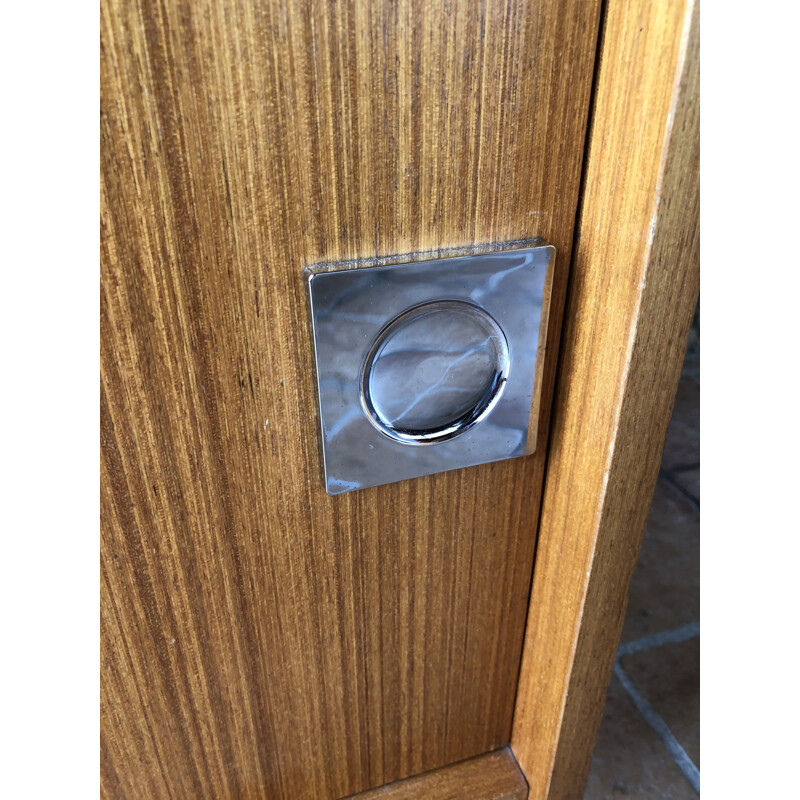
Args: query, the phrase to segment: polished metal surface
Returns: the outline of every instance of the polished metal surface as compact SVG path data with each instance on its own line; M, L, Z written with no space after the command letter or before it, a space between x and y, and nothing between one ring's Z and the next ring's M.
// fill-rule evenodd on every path
M327 492L334 494L481 463L529 454L535 441L534 380L547 275L554 259L554 247L544 246L452 258L314 273L309 276Z
M379 333L368 354L361 375L361 400L367 415L376 427L392 439L408 444L429 444L446 440L461 434L487 416L501 396L505 387L509 362L508 345L502 330L492 317L477 306L461 301L445 300L422 304L404 312L392 321Z

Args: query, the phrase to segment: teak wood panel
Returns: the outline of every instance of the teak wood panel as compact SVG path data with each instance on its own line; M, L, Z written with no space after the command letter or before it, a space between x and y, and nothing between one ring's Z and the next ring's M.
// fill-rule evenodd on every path
M427 3L167 0L103 0L101 7L102 667L102 792L104 797L331 798L347 795L493 750L509 741L526 613L545 450L528 457L331 498L323 490L304 267L312 263L543 237L558 249L539 441L544 442L577 199L597 34L598 2L550 0Z
M510 750L506 748L486 754L356 795L348 800L528 800L528 786Z
M584 188L567 304L541 524L511 746L530 785L530 800L571 800L582 796L626 609L629 583L638 555L699 290L699 2L653 3L646 0L610 0L606 7Z

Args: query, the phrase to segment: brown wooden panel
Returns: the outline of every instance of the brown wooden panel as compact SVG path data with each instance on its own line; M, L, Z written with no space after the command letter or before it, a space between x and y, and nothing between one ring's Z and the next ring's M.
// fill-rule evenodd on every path
M508 747L502 749L375 789L352 796L351 800L525 800L528 796L528 786L510 750Z
M486 752L509 742L543 471L543 454L332 498L323 492L307 303L301 271L307 264L543 236L562 254L554 283L550 342L557 343L577 199L598 17L598 2L488 0L482 3L153 0L103 0L101 13L102 283L102 784L104 797L336 798ZM550 403L544 402L539 442L544 442ZM550 357L543 380L548 399L554 366Z
M531 786L530 797L571 800L582 796L627 604L628 585L636 560L654 487L699 286L699 5L694 2L652 3L639 0L612 0L607 6L583 200L567 308L541 526L511 746Z

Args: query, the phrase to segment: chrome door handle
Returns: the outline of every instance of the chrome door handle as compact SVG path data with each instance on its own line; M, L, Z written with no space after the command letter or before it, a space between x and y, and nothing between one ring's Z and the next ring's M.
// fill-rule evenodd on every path
M535 448L536 419L531 416L540 387L535 386L537 353L545 335L540 321L546 318L547 286L556 249L544 244L529 248L374 267L310 271L309 279L327 492L335 494L467 466L529 454Z

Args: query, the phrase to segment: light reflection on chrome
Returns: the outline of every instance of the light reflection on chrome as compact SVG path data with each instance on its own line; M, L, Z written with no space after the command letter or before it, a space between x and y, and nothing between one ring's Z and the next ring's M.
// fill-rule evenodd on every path
M546 245L477 255L309 274L326 486L331 495L447 470L529 454L534 446L537 420L530 418L534 400L534 379L547 275L554 262L554 248Z

